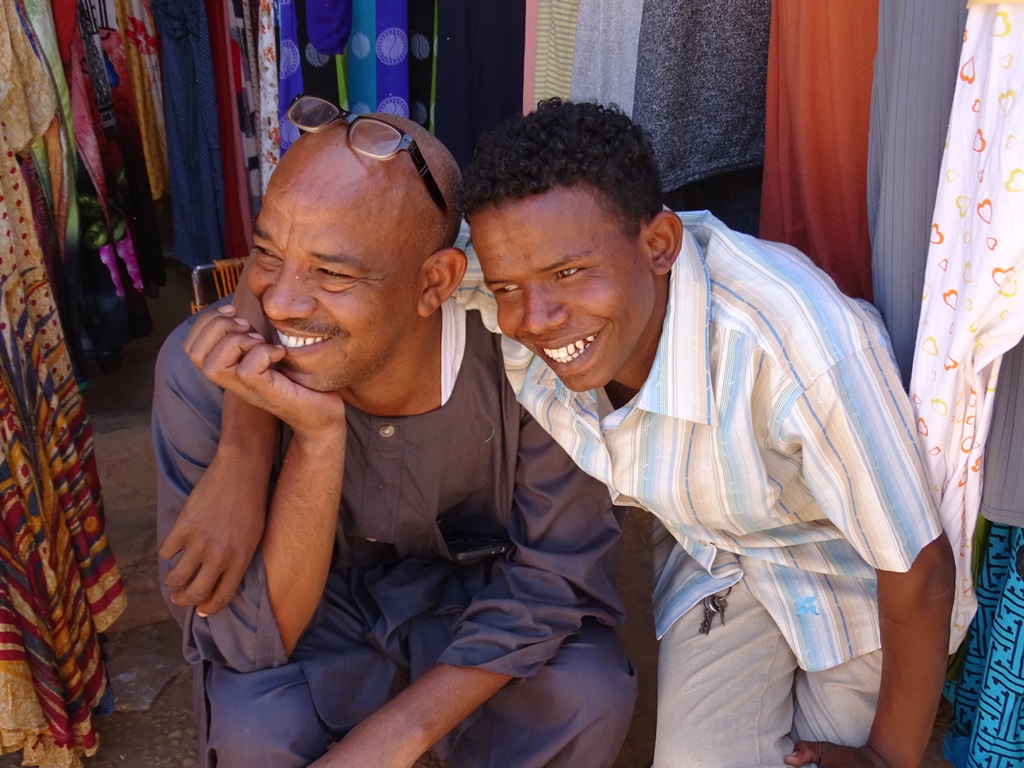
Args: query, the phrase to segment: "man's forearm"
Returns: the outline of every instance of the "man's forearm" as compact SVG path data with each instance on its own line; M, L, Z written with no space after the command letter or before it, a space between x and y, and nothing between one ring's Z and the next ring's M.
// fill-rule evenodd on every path
M919 766L932 731L948 659L949 630L953 597L953 560L947 538L943 534L921 551L910 570L904 574L879 571L878 586L882 650L882 675L878 706L867 744L894 767Z
M345 449L345 430L340 427L338 434L319 439L306 439L296 433L289 444L271 503L262 545L269 597L284 647L290 655L313 614L324 590L329 570L335 537L342 486Z
M434 744L498 691L511 679L507 676L478 669L439 664L433 667L357 727L331 751L313 764L313 768L327 768L334 766L372 765L381 768L398 768L411 765Z

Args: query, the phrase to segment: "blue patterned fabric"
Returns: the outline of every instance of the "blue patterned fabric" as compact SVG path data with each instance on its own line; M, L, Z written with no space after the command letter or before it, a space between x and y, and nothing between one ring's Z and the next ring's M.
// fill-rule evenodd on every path
M295 7L292 0L281 0L279 14L279 69L278 96L280 127L280 148L282 155L299 136L298 129L285 119L285 114L293 99L303 91L303 82L301 66L302 55L298 43L298 26Z
M1016 559L1024 543L1024 529L995 523L991 528L986 556L977 584L978 611L968 635L966 659L959 680L947 684L945 694L953 704L953 718L944 742L944 755L958 768L1018 768L1024 764L1024 619L1024 581L1016 565Z
M382 112L409 117L408 10L405 0L353 0L353 32L349 45L348 66L350 109L355 112Z

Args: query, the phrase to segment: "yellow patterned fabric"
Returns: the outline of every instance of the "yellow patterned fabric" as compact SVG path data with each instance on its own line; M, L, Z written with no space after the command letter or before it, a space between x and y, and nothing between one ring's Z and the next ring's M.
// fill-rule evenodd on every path
M0 321L0 637L0 753L22 750L23 763L48 768L74 768L99 748L92 717L104 701L106 678L98 636L123 610L127 599L106 539L91 433L72 371L50 284L46 277L33 218L31 197L19 164L19 155L52 124L56 103L50 81L32 53L11 0L0 0Z
M118 25L121 31L123 48L137 108L139 125L152 196L155 201L169 193L169 180L161 76L158 52L158 46L154 23L146 3L141 0L114 0Z
M52 121L56 107L56 96L42 66L32 50L29 40L21 31L21 23L13 0L0 0L0 114L8 125L7 131L12 152L19 153L26 149L33 139L43 133Z

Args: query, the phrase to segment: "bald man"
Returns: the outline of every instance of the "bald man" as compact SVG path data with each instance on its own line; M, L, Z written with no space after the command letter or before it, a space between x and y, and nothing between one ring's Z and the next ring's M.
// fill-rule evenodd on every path
M353 118L320 103L291 117L307 131L283 158L272 178L254 229L255 246L245 279L272 344L228 305L213 308L170 335L157 362L153 431L158 464L158 517L165 596L183 629L186 656L195 665L202 766L410 766L432 746L452 766L609 766L623 743L636 694L635 679L613 628L623 617L613 583L620 528L604 486L584 475L516 401L502 368L500 339L450 299L466 268L463 252L451 247L459 216L451 205L458 169L445 149L411 122L385 116ZM221 436L221 417L257 408L268 416L250 421L260 435L277 419L285 425L274 454L255 451L249 466L252 492L233 484L225 509L239 498L265 500L266 516L238 589L222 611L204 602L215 589L203 579L210 548L181 532L209 507L186 502L199 483L207 498L216 497L216 472L208 472ZM231 537L229 516L207 521L207 540Z

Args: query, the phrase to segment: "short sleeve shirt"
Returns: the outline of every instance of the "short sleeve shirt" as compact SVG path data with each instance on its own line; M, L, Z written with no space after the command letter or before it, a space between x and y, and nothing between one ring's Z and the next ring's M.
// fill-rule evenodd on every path
M826 669L880 647L875 569L904 572L941 529L915 437L913 417L878 314L869 304L843 296L825 274L795 249L732 232L708 213L680 214L687 233L672 274L669 305L655 361L645 384L630 403L614 411L603 391L571 392L541 360L513 341L504 340L506 370L520 401L582 467L607 485L616 504L643 506L657 517L655 540L655 622L659 637L702 598L736 584L752 593L773 617L805 670ZM496 311L473 279L480 269L474 264L459 299L486 312L494 331Z

